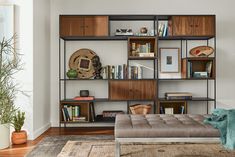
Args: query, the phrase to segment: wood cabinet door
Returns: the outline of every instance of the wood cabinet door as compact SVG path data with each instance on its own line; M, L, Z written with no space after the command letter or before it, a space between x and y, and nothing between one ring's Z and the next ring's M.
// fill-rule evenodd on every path
M109 99L112 100L129 100L131 96L130 93L129 85L129 81L118 81L112 80L114 81L110 81L109 84Z
M194 36L214 36L215 34L215 17L213 16L195 16L194 19Z
M130 87L132 99L137 100L152 100L156 98L156 90L157 86L156 85L156 81L152 80L137 80L133 81L130 81Z
M191 16L173 16L172 19L173 35L174 36L189 36L193 35L193 23L194 25L193 17Z
M83 36L84 34L84 20L82 16L70 16L66 15L64 16L60 16L60 35L61 37L68 36Z
M110 81L109 90L109 99L112 100L154 100L156 97L156 88L157 88L155 80L130 80L126 81Z
M84 36L108 36L108 16L85 16L84 19L84 28L85 26Z

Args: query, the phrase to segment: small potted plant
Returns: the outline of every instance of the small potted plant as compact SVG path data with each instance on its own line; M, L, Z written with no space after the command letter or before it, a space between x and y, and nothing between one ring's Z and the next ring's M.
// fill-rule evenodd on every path
M25 116L25 112L18 111L13 118L13 123L12 121L15 130L16 131L12 132L12 144L22 144L27 142L27 132L23 130L21 130L21 129L24 124Z

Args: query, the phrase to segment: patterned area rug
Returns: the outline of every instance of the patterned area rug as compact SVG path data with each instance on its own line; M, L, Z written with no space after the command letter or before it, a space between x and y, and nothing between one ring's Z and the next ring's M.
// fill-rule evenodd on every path
M57 157L55 156L62 157L115 157L114 150L115 152L114 136L99 136L101 135L93 136L79 136L53 136L47 137L38 144L26 157ZM235 151L230 151L226 150L219 144L192 144L188 143L188 144L181 143L161 144L149 144L131 143L129 144L122 144L121 149L121 156L124 157L231 157L235 156Z

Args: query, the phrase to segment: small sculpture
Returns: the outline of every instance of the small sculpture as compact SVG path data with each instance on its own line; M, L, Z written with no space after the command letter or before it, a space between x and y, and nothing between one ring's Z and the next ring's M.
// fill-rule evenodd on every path
M95 73L95 77L93 78L98 79L102 79L101 72L102 68L102 64L101 64L99 56L98 57L97 55L93 57L92 60L92 64L94 68L95 72L93 73Z

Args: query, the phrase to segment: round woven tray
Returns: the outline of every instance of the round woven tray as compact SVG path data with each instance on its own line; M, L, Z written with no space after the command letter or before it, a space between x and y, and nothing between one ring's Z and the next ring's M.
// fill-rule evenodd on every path
M94 72L95 72L94 68L92 64L92 58L97 55L96 54L95 52L89 49L79 49L78 51L74 52L71 56L69 60L69 68L72 69L77 70L78 74L78 78L90 78L94 76Z

